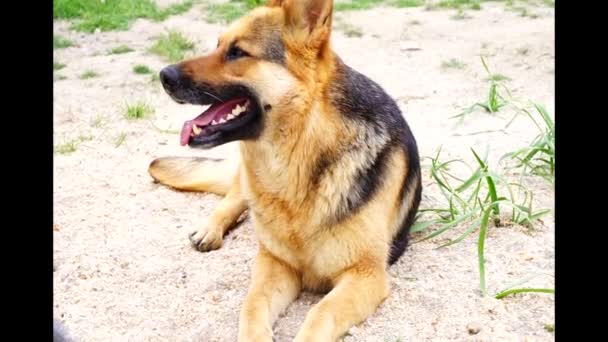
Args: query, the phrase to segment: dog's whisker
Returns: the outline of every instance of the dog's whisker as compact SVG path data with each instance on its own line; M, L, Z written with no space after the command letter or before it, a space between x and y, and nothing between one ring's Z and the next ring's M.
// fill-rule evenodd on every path
M223 103L226 101L224 101L218 97L206 91L204 91L202 92L218 100L219 102Z

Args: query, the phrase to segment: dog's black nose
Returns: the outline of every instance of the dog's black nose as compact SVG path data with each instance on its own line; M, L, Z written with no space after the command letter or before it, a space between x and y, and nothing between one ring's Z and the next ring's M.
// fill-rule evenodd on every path
M179 68L175 65L169 65L160 71L160 78L161 82L166 89L173 89L179 83L180 73Z

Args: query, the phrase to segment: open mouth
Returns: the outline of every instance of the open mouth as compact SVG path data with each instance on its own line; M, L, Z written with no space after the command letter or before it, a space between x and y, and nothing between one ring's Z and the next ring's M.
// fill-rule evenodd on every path
M259 107L256 101L252 97L246 96L240 96L223 102L219 101L212 103L210 107L194 119L184 122L180 136L180 145L199 146L214 145L217 140L221 139L223 135L229 134L233 131L241 128L257 116L259 112Z

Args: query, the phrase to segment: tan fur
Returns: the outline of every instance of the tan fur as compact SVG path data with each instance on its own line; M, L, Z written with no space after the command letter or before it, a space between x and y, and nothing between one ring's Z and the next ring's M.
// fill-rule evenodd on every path
M365 206L337 224L328 220L340 201L339 197L350 185L357 166L368 161L377 151L371 148L370 153L340 160L331 178L312 185L310 172L321 152L336 153L358 140L364 133L363 129L345 123L337 108L330 103L327 87L334 76L334 55L329 48L332 0L271 0L267 7L258 8L232 25L220 38L217 50L207 56L180 63L184 71L194 79L213 84L238 82L255 89L259 98L273 108L266 119L263 134L255 141L241 141L239 172L228 177L225 169L213 167L208 163L190 163L182 159L158 159L150 165L150 174L157 180L174 188L227 194L205 226L192 236L193 241L203 251L219 248L224 234L248 206L260 247L255 262L250 288L242 308L239 323L239 341L272 341L272 325L278 316L298 295L302 289L329 293L309 312L295 340L301 342L335 341L353 325L357 324L373 313L389 293L386 262L392 240L412 198L399 202L400 188L394 184L400 184L407 172L407 159L402 149L391 150L383 182ZM260 20L270 26L280 25L286 50L286 65L282 67L256 58L226 64L222 58L231 42L235 40L252 55L260 53L249 27ZM369 145L382 146L382 137L374 137Z

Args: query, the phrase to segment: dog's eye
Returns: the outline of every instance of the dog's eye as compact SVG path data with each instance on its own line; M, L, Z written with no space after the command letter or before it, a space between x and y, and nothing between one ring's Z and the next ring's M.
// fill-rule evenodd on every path
M229 60L234 60L243 57L249 56L249 54L241 49L235 46L231 46L226 54L226 59Z

